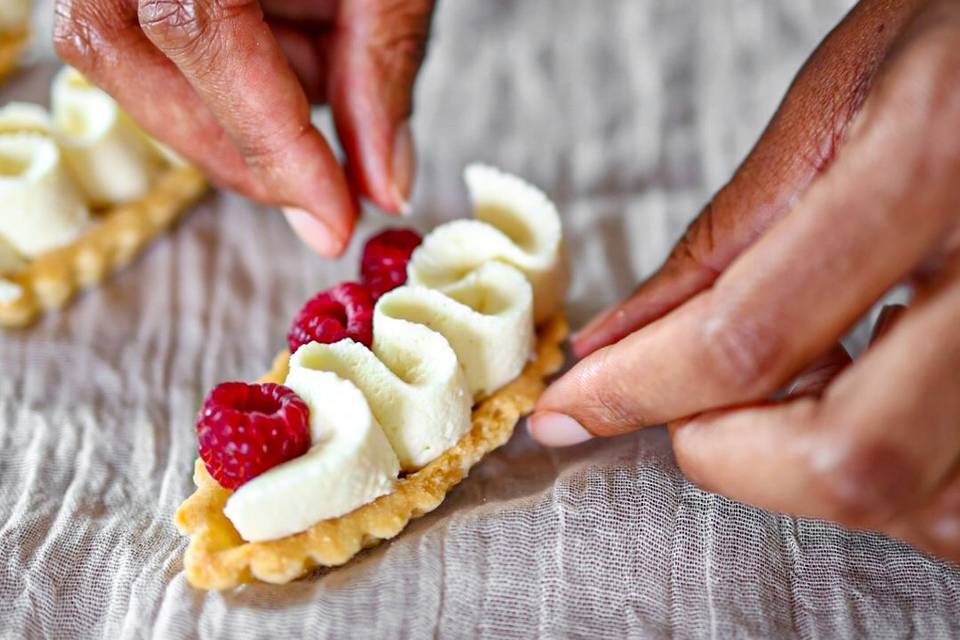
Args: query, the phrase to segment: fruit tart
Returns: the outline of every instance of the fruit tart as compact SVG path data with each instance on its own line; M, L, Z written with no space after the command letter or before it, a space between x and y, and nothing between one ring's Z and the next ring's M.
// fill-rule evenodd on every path
M52 84L50 112L36 104L12 102L0 108L0 272L0 326L23 326L33 321L42 310L62 307L79 288L90 286L129 262L147 242L171 225L206 189L205 177L146 136L107 94L88 83L76 70L66 67L57 74Z
M16 67L18 60L28 41L31 10L32 9L30 0L0 0L0 81L6 78Z
M184 558L186 577L195 587L221 590L254 580L285 584L319 567L342 565L364 548L397 535L411 519L432 511L484 456L507 441L520 417L530 412L547 379L563 365L561 344L567 333L562 304L568 279L560 220L554 205L537 189L518 178L486 166L474 165L464 173L475 211L474 218L440 225L423 239L412 230L390 229L371 238L364 247L360 281L340 284L311 298L294 318L285 349L258 383L226 382L209 392L196 423L200 455L193 474L197 489L178 509L174 522L190 539Z

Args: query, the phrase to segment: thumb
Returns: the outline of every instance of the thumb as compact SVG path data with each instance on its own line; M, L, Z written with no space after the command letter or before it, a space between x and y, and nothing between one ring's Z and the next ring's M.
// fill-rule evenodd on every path
M411 193L415 169L416 155L409 119L412 112L412 93L417 74L424 57L434 4L433 0L412 0L386 3L375 0L342 3L337 19L337 32L328 91L335 122L347 159L348 174L360 193L388 212L405 212Z
M710 286L729 265L777 220L787 214L814 178L828 168L852 120L858 112L878 67L893 41L914 14L918 1L899 3L859 3L817 49L798 74L784 100L763 135L727 185L722 188L691 225L662 267L628 298L601 313L572 338L573 352L581 358L657 320Z

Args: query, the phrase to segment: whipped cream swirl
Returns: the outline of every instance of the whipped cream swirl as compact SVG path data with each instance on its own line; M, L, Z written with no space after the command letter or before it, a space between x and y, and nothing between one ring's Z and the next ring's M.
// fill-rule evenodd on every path
M475 397L490 394L519 375L530 356L534 338L534 321L550 318L561 307L568 277L558 212L542 192L515 177L489 167L473 165L464 173L478 219L449 222L432 231L414 253L408 269L409 283L380 297L374 312L372 350L348 339L332 344L309 343L292 354L286 384L300 394L314 415L329 416L330 406L363 402L350 411L372 419L325 419L322 440L316 441L310 453L270 470L239 487L228 500L225 512L246 541L273 540L306 528L321 519L340 516L387 493L384 478L397 479L399 470L417 471L458 442L471 427L471 410ZM393 459L356 433L380 430L394 453ZM322 376L334 376L343 386L336 394Z

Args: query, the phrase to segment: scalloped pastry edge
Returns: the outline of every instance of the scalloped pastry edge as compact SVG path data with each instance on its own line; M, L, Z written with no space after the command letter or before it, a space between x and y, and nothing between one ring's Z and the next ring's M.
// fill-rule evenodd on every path
M194 479L198 489L177 509L174 521L180 531L191 537L184 556L184 567L187 579L194 587L218 590L227 589L256 580L277 584L287 583L319 567L332 567L344 564L362 550L398 535L410 521L437 508L451 489L456 486L485 455L507 442L520 418L528 414L543 391L548 377L558 371L564 364L562 345L569 329L562 312L543 325L538 334L535 356L515 380L479 402L473 409L471 430L454 446L419 471L400 479L392 492L341 517L322 521L304 532L268 542L248 543L243 540L222 510L231 493L212 479L199 459L195 462ZM276 357L272 370L259 381L284 382L289 354L282 352Z
M3 280L19 289L20 295L12 300L0 303L0 327L23 327L33 322L42 312L62 308L79 290L91 287L126 266L148 242L171 226L207 190L207 181L201 172L192 166L171 166L158 178L149 192L140 199L112 207L97 215L90 227L73 242L29 260L24 268L13 274L2 276Z

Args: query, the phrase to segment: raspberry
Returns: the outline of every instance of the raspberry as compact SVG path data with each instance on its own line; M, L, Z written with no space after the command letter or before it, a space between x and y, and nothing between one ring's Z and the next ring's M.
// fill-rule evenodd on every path
M407 279L407 264L413 251L421 242L421 237L413 229L399 228L391 228L383 231L369 239L364 247L361 262L362 282L368 286L374 301L388 291L404 284Z
M225 488L234 489L271 468L305 453L310 448L309 409L303 400L287 387L273 383L251 385L241 382L226 382L215 387L207 396L196 423L200 455L209 473Z
M369 347L372 342L372 319L374 302L367 287L357 283L347 282L317 294L304 305L296 317L288 333L288 345L291 353L295 352L299 347L310 342L333 343L348 337Z

